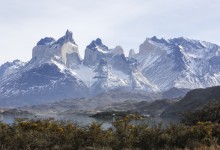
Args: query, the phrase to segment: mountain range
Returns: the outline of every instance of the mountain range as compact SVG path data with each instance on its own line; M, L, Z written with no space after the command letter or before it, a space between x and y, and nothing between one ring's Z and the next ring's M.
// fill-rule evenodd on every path
M90 43L86 48L84 58L80 57L78 46L73 38L71 31L67 30L64 36L56 40L50 37L46 37L40 40L32 50L32 56L31 60L27 62L23 62L16 60L12 62L8 62L0 66L0 104L2 107L7 106L17 106L34 105L54 102L65 99L70 99L88 97L92 97L101 93L113 90L119 90L136 92L153 93L166 91L173 88L182 89L189 89L202 88L220 85L220 46L207 42L189 39L181 37L167 40L162 38L160 39L156 37L148 38L140 45L139 52L136 54L134 50L130 50L128 58L125 56L123 48L119 45L114 48L109 48L98 38Z

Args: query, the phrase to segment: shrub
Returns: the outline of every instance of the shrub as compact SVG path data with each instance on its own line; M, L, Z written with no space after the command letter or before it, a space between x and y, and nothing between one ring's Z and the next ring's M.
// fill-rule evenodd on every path
M132 121L142 118L138 116L132 115L113 122L112 127L108 129L103 129L101 123L95 123L85 126L79 126L78 124L69 122L55 121L51 119L42 120L38 119L29 120L25 119L18 119L15 123L10 125L2 123L0 123L0 149L10 150L25 149L55 149L64 150L95 149L111 149L115 150L128 149L139 149L143 150L154 149L192 149L204 147L217 147L220 143L220 123L204 122L199 122L191 126L180 124L171 124L165 128L160 124L150 128L147 124L138 125L134 125Z

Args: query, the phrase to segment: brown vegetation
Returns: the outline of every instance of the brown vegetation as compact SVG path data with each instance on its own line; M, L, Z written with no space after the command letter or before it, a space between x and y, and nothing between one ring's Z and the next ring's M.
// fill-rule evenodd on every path
M65 122L58 122L51 119L43 120L25 120L20 119L11 125L0 123L0 149L7 150L12 150L23 149L27 150L31 149L48 149L67 150L90 149L114 150L129 149L145 150L156 149L192 149L219 148L220 142L220 124L216 123L209 123L199 122L192 126L182 125L184 124L171 125L165 128L160 125L150 127L147 125L134 125L129 122L133 120L142 119L138 116L132 115L113 122L112 127L108 129L103 129L100 123L93 123L87 126L80 126L77 124Z

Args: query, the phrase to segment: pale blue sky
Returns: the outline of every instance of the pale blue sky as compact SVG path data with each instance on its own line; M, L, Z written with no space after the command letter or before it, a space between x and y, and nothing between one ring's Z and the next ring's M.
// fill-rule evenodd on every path
M41 38L48 36L53 37L56 39L64 35L67 28L72 31L76 42L79 46L79 48L82 58L86 46L94 39L100 37L107 46L114 47L119 44L124 48L126 53L132 48L137 52L140 44L148 37L154 36L168 38L178 37L182 36L190 38L209 41L220 45L220 0L0 0L0 64L7 61L11 61L17 58L23 61L30 61L32 49Z

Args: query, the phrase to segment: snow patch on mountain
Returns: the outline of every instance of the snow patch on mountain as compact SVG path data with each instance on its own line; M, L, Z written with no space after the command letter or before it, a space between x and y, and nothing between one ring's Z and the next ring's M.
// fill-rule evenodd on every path
M0 67L0 104L3 105L17 106L37 104L51 102L64 99L86 97L93 96L110 90L117 89L128 91L143 91L147 93L151 92L155 92L168 90L174 87L179 88L189 88L189 89L215 86L220 84L220 47L212 43L188 39L183 37L166 40L167 39L158 39L157 37L147 38L140 46L139 53L135 54L134 50L130 50L129 57L125 57L123 48L119 45L114 48L109 48L103 44L101 39L94 40L86 47L84 61L80 58L78 46L72 36L72 32L67 30L64 36L56 40L54 38L48 37L41 39L33 49L32 54L32 58L29 62L25 63L19 61L15 61L11 63L6 63Z
M189 89L197 88L201 88L219 85L220 84L219 79L215 74L219 74L220 70L216 67L220 65L220 61L217 60L220 58L219 51L219 46L210 43L187 39L182 37L167 40L163 39L158 39L157 37L147 38L144 43L140 45L140 52L133 57L137 59L140 68L144 76L152 83L158 86L161 90L165 90L169 89L173 87L182 88L191 88Z
M90 87L94 84L95 80L94 78L96 74L94 71L94 68L88 67L82 64L79 66L77 67L79 68L73 69L73 73L74 71L77 77L78 78L82 80L88 87Z
M101 39L97 38L98 39L94 40L86 47L84 59L83 61L84 65L89 66L93 66L98 65L100 60L103 59L107 59L109 55L111 58L112 54L110 50L109 50L107 46L106 46L102 43Z
M132 81L133 90L134 89L140 91L156 92L160 91L160 89L155 85L151 84L149 80L148 80L143 76L141 72L137 71L133 71L135 72L132 72L132 77L131 75Z
M0 66L0 80L1 80L9 76L9 75L13 75L11 74L15 73L21 69L26 63L22 62L19 60L15 60L12 62L7 62Z
M102 59L101 59L99 64L95 70L96 74L94 77L95 81L91 88L92 93L96 94L99 93L117 88L125 88L129 86L123 79L121 79L112 73L106 61Z

